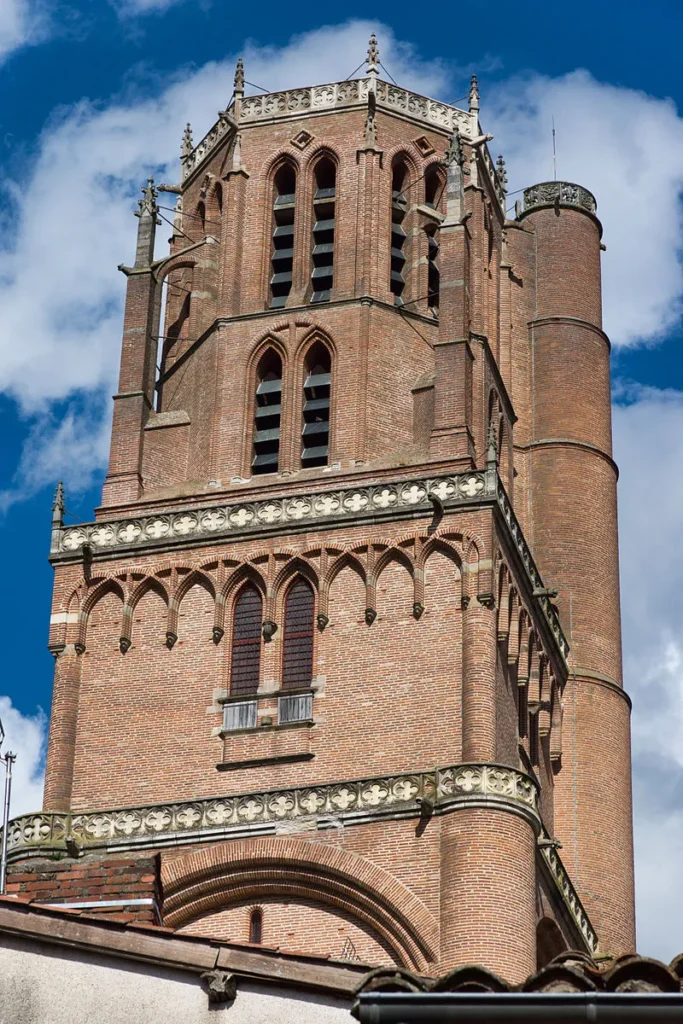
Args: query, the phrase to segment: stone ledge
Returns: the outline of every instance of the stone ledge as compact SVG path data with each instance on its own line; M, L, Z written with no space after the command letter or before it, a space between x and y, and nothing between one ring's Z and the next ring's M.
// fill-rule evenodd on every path
M25 815L10 822L8 850L10 862L67 852L67 841L83 852L148 849L262 835L277 835L286 825L297 820L311 831L323 831L334 825L366 824L385 819L418 818L425 813L441 815L476 806L523 816L539 835L543 832L538 810L538 785L526 772L508 766L481 764L463 764L434 770L170 804L80 813L42 812ZM542 845L541 854L569 912L591 951L597 949L597 936L559 856L555 849Z

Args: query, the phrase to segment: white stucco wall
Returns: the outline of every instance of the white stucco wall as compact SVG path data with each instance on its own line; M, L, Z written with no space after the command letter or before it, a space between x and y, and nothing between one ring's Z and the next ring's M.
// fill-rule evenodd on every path
M237 998L225 1007L209 1009L207 994L196 975L125 960L73 951L63 947L32 943L2 935L0 939L0 1021L4 1024L155 1024L283 1024L353 1024L348 1003L318 995L296 995L290 989L238 981Z

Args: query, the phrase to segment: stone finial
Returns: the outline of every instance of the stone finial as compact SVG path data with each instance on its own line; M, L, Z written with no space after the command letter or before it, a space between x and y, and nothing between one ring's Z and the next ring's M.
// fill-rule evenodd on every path
M174 233L181 234L182 232L182 196L178 196L174 209L173 223Z
M243 61L241 57L237 61L235 72L234 81L234 91L235 97L242 97L244 93L244 88L245 82Z
M364 143L365 149L375 150L377 145L376 116L376 98L374 89L368 89L368 110L365 125L365 138Z
M62 481L60 480L57 485L52 506L52 523L56 526L62 527L65 509L64 496L64 490Z
M189 122L186 125L183 135L181 145L181 160L185 159L190 156L193 150L193 142L191 126Z
M376 37L373 32L370 37L366 60L368 73L377 74L379 65L379 51Z
M469 96L469 113L478 113L479 109L479 92L477 76L472 74L470 85Z
M506 170L505 161L502 155L499 155L496 163L496 170L499 182L504 193L507 192L507 184L508 180Z
M463 153L459 130L456 126L449 142L444 158L444 165L449 166L455 164L462 166L463 160Z
M498 447L493 417L489 424L487 455L487 467L496 467L498 460Z
M140 188L144 198L138 201L139 211L135 211L135 216L142 218L148 216L154 219L157 224L161 223L157 215L159 210L156 200L158 196L158 192L154 185L154 181L151 177L147 179L147 185Z

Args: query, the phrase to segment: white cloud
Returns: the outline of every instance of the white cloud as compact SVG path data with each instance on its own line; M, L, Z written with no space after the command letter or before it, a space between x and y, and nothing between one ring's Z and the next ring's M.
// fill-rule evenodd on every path
M3 0L0 4L0 65L14 52L21 48L44 40L49 30L49 20L47 8L41 0Z
M2 749L2 754L13 752L17 758L13 768L11 800L11 816L15 817L21 814L37 810L42 807L43 778L47 736L47 721L42 709L38 709L35 715L23 715L13 706L9 697L0 696L0 717L6 734ZM4 766L0 764L0 792L4 791Z
M115 6L119 12L123 17L143 16L150 14L163 14L172 7L177 6L186 0L113 0Z
M136 222L132 216L139 186L150 171L158 180L175 181L179 174L179 143L185 121L191 121L198 141L231 96L236 56L179 74L157 97L125 99L102 109L87 101L57 112L41 134L34 170L28 181L5 181L6 209L11 206L17 229L0 250L0 389L15 399L23 415L39 417L20 465L17 485L4 496L5 504L34 492L46 478L31 465L51 469L53 479L74 471L73 451L64 441L75 431L79 438L78 453L89 465L102 464L106 446L102 444L101 414L93 425L92 416L56 435L49 428L51 403L67 401L75 394L96 393L103 409L115 387L120 348L124 280L115 267L133 258ZM437 62L422 62L409 45L396 40L388 28L361 21L319 29L294 38L283 48L259 47L249 42L242 51L248 79L271 89L346 78L364 56L370 31L377 28L382 40L382 52L394 74L419 91L438 94L446 88L447 74ZM93 434L92 450L86 454L88 433ZM172 205L170 198L162 197L164 205Z
M633 741L637 918L639 950L668 961L683 950L683 887L680 877L680 852L683 847L683 805L680 796L683 779L683 605L678 594L683 573L683 552L679 539L683 534L683 392L648 388L630 388L631 404L614 407L615 456L620 466L619 501L620 512L621 570L625 685L633 700Z
M554 116L557 134L558 178L582 184L596 194L607 250L603 259L604 312L605 328L616 345L630 345L659 337L676 322L682 311L683 275L680 254L683 237L683 210L680 199L683 182L683 123L672 101L596 81L585 71L579 70L557 79L534 75L510 80L483 97L482 118L485 128L497 133L492 147L506 156L511 191L553 178L551 129ZM510 196L511 204L522 196Z

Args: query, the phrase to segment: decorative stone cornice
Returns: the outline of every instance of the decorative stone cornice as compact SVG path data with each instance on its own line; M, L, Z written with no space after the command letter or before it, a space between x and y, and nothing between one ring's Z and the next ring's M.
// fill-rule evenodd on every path
M538 790L535 781L520 770L498 765L466 764L428 771L193 801L81 813L43 812L24 815L9 822L8 855L11 861L78 848L83 851L146 848L252 835L278 834L291 831L291 822L305 818L313 828L324 829L338 824L351 825L388 816L418 816L425 801L439 814L462 805L492 805L518 812L529 819L539 833Z
M364 78L240 98L238 111L234 104L220 115L219 119L195 148L188 152L183 151L182 166L183 182L196 172L213 154L221 143L236 130L253 124L281 122L304 115L312 115L357 108L368 108L368 92L373 92L376 109L397 114L420 125L440 129L449 137L457 127L465 141L479 137L478 115L476 109L469 112L410 91L377 78L374 74ZM496 172L487 147L479 147L493 187L504 211L505 205L504 184Z
M561 895L564 903L571 917L578 928L591 953L597 952L599 940L578 895L555 847L550 845L541 845L540 852Z
M324 113L358 107L367 107L370 77L252 96L242 99L239 120L240 127L252 124L279 122L307 114ZM464 135L471 136L472 118L470 113L377 79L374 84L377 106L391 112L397 112L414 121L442 129L450 136L456 124ZM201 165L231 128L230 122L224 118L219 120L183 161L183 177L187 177ZM233 105L227 110L233 112Z
M114 557L207 544L257 535L270 535L284 530L288 533L328 528L333 525L423 516L433 511L435 501L446 511L486 504L497 504L507 525L511 541L519 556L533 594L544 589L543 582L495 467L433 477L422 477L280 497L276 496L200 508L195 507L135 517L64 527L55 524L52 533L50 558L53 563L81 559L87 550L89 557ZM535 596L565 664L569 647L549 597Z
M560 181L550 181L537 184L524 190L524 213L538 207L558 205L579 207L596 216L597 206L595 198L590 191L579 185L573 183Z
M194 545L199 541L212 542L229 537L240 537L276 530L327 528L330 524L382 517L396 517L397 513L430 512L434 497L445 507L475 504L484 497L495 498L495 482L485 470L429 478L423 477L368 486L355 486L282 497L277 496L200 508L181 509L168 512L66 527L54 532L51 553L53 561L80 555L86 544L93 554L119 555L129 552L173 546Z
M523 816L539 835L544 835L538 809L538 786L525 772L508 766L481 764L463 764L426 771L248 794L130 808L77 813L45 812L24 815L9 822L8 855L10 861L68 853L132 850L267 835L282 835L303 829L308 832L371 822L387 818L414 818L429 813L446 814L470 807L486 807ZM555 848L542 844L540 851L567 908L591 952L597 948L597 936Z

